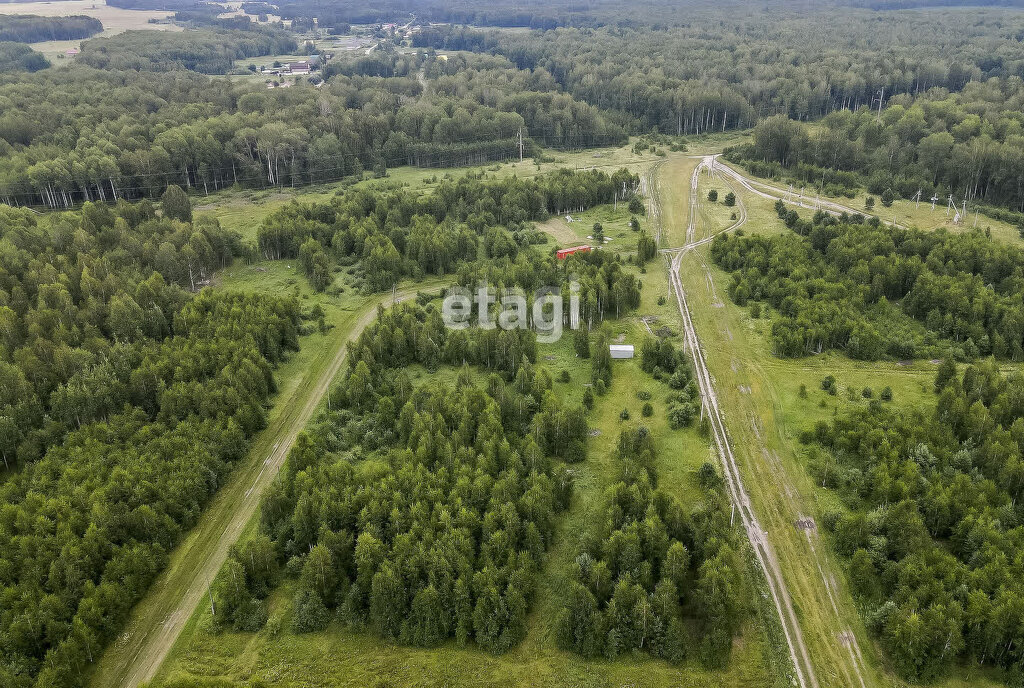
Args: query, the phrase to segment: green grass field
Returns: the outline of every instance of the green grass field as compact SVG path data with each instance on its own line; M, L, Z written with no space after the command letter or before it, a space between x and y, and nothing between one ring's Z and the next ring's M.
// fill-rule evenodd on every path
M568 222L565 215L552 217L536 226L554 238L556 244L559 248L581 244L596 245L593 238L594 224L601 223L605 238L602 249L624 254L635 253L638 234L629 229L630 214L625 203L596 206L580 213L567 213L574 221ZM642 216L637 216L642 229L650 230L650 221Z
M835 557L827 533L797 529L795 520L806 515L817 519L836 502L833 494L815 484L808 473L803 450L797 439L801 431L850 408L868 404L862 389L870 387L875 399L886 385L893 390L893 405L928 408L936 402L931 388L937 366L928 361L860 363L834 353L794 360L777 359L770 349L770 318L752 318L748 310L731 303L726 292L730 277L711 263L706 245L684 257L680 274L750 498L775 548L792 595L820 685L872 686L905 685L887 668L884 657L866 631L846 584L843 564ZM738 191L750 217L742 229L749 233L777 234L788 231L776 216L770 200ZM666 218L685 220L688 179L678 172L675 189L685 189L666 200ZM866 671L858 678L848 649L835 635L838 629L853 631L864 655ZM963 667L939 685L994 685L986 673ZM823 377L835 375L840 393L832 397L820 388ZM692 160L670 160L665 169L693 170ZM800 396L801 385L807 390L806 399ZM682 231L667 227L678 238Z
M259 226L268 214L294 200L313 201L326 201L332 197L336 189L321 187L308 187L295 190L287 188L280 190L268 190L224 191L213 194L208 198L194 200L194 209L197 214L209 213L217 217L222 227L237 231L245 238L255 242Z
M698 224L695 238L698 240L719 232L732 225L740 215L741 210L738 205L731 207L726 206L724 201L726 194L735 189L719 177L712 177L707 174L702 174L698 182L697 194L699 202L698 207ZM712 190L718 191L718 200L713 202L708 199L708 193Z

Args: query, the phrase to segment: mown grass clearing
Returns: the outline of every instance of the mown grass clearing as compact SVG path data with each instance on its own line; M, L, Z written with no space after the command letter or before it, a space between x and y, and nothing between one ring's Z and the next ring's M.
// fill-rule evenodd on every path
M885 207L878 196L861 189L853 198L820 196L821 200L838 203L869 215L876 215L884 221L926 230L935 230L943 228L955 233L972 231L976 229L990 232L993 237L999 240L1020 245L1024 243L1018 228L1008 223L988 217L971 209L969 202L967 216L961 224L954 224L955 211L947 208L947 198L938 199L933 210L929 196L923 194L920 202L903 199L895 199L891 207ZM814 190L808 187L803 189L802 202L805 208L789 205L801 213L812 213L817 196ZM767 184L787 191L790 185L780 180L762 180ZM800 187L795 185L790 197L795 201L800 199ZM751 176L741 164L728 163L746 175ZM874 197L874 206L866 208L866 199L870 196Z
M686 234L689 221L689 191L692 174L699 162L699 158L674 153L667 160L660 170L663 196L662 201L662 210L661 247L666 248L683 246L687 239Z
M893 674L872 639L867 635L861 616L847 589L843 563L836 559L828 535L817 528L798 528L796 519L807 516L817 519L836 503L834 494L818 486L809 476L798 437L801 432L848 409L869 404L865 389L877 401L883 388L891 388L894 406L928 408L935 402L932 385L937 365L927 361L858 362L836 353L798 359L778 359L771 350L769 317L753 318L749 309L738 307L728 299L727 290L731 277L711 264L707 245L685 256L680 274L733 443L753 504L779 557L820 685L861 685L847 647L836 635L837 628L854 632L866 663L860 668L866 685L904 685ZM745 232L774 234L788 231L775 215L773 202L744 191L738 193L750 213ZM986 673L962 667L945 680L942 685L990 685L992 681ZM839 389L834 396L820 387L827 375L834 375Z
M568 213L562 216L554 216L545 222L537 224L538 229L547 233L554 238L556 244L559 248L584 244L594 246L598 245L593 235L595 222L601 224L605 240L601 245L603 249L625 254L635 252L638 233L632 231L629 225L630 218L634 216L629 212L626 203L598 205L579 213ZM648 229L650 223L644 216L636 216L642 229ZM567 216L572 218L572 223L567 220Z

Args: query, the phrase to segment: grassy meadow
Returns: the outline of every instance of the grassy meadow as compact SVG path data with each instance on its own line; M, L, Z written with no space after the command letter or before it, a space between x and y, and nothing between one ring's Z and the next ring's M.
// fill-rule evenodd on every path
M892 405L928 408L936 403L932 388L937 365L930 361L854 361L837 352L795 359L780 359L771 351L771 309L763 309L760 319L732 303L726 293L731 277L713 265L706 245L684 256L680 274L748 492L780 560L820 685L877 686L904 685L893 673L866 630L846 584L844 565L835 557L827 532L797 527L797 519L811 517L820 522L822 513L839 505L834 495L811 480L798 435L816 423L869 403L865 389L877 400L885 386L892 389ZM776 216L772 201L740 189L733 189L749 214L743 230L749 233L776 234L789 231ZM997 685L986 672L964 667L940 683L945 686ZM666 227L674 237L683 236L688 211L685 192L665 199L668 222L683 221L682 229ZM709 216L701 207L696 228L697 239L721 225L721 219ZM837 631L855 633L865 661L853 661L849 647L837 637ZM920 227L933 230L945 225L934 216L918 215ZM833 397L820 387L826 375L835 375L839 390ZM1018 241L1017 231L1008 225L992 235L1000 240ZM665 169L693 170L692 160L670 160ZM702 176L699 201L705 206L707 184ZM896 202L894 210L914 204ZM676 189L684 182L680 171Z

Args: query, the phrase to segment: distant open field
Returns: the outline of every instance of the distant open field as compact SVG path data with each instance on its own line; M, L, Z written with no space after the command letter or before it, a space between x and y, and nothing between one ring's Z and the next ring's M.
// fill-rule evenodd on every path
M102 35L111 35L128 30L143 29L180 30L180 27L165 23L150 23L150 19L163 20L172 16L174 12L130 10L107 6L105 0L57 0L52 2L0 2L0 14L23 14L43 16L60 16L83 15L97 18L103 23L104 29Z
M11 15L65 16L80 15L95 17L102 22L104 30L93 37L103 37L110 36L129 30L158 30L181 31L181 27L167 21L174 12L160 11L145 11L129 10L107 6L105 0L57 0L53 2L0 2L0 14ZM79 47L83 40L69 40L65 41L46 41L33 44L33 48L47 57L56 66L70 63L74 58L65 56L66 50ZM152 18L160 23L150 22Z

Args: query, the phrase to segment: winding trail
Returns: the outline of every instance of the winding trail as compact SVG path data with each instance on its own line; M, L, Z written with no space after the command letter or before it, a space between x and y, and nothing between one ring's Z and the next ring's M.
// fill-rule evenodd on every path
M708 415L714 443L721 462L726 484L734 510L739 513L746 534L766 581L779 618L795 673L796 683L802 688L818 688L818 682L789 590L767 531L762 527L743 482L701 343L696 331L680 275L680 268L684 256L693 252L711 281L710 269L702 256L693 250L714 240L718 235L738 229L747 221L748 213L741 197L737 194L738 215L734 223L697 240L697 228L699 199L697 191L700 174L705 171L722 179L729 186L736 182L744 189L765 198L775 199L784 198L755 188L756 181L717 161L718 155L704 156L693 172L689 187L689 212L685 246L660 249L668 260L669 280L676 297L684 327L685 344L691 356L704 408ZM843 625L843 620L832 593L834 584L826 574L809 532L810 551L831 603L836 625L835 641L847 648L856 682L843 666L849 685L866 688L863 667L864 661L854 633ZM818 207L831 213L856 212L837 204L822 204ZM785 194L782 190L766 185L772 191ZM778 476L781 481L787 480L784 474ZM791 503L790 511L797 506Z
M748 539L764 575L779 617L800 688L819 688L787 586L765 530L761 526L743 484L719 406L712 379L692 319L679 273L682 258L697 246L708 243L721 231L696 241L697 191L701 171L714 169L715 156L705 156L694 170L690 181L689 214L686 245L675 250L669 264L669 276L683 322L686 346L692 358L703 405L708 414L714 440L733 507L739 513ZM727 229L731 230L741 226L745 220L745 212L742 218Z
M744 225L749 217L741 195L737 194L738 218L732 225L696 240L699 198L697 192L700 173L705 169L731 187L734 182L763 198L784 200L785 191L746 177L718 161L718 155L704 156L694 171L690 181L689 214L686 245L679 247L661 249L669 260L669 278L676 296L684 326L684 336L693 361L703 402L709 416L713 437L722 464L733 507L740 512L741 520L769 587L781 623L798 684L802 688L818 688L818 683L785 580L767 533L761 525L752 507L735 458L709 370L693 323L680 276L680 268L683 257L692 252L702 265L713 291L710 269L703 257L695 249L714 240L718 235L732 231ZM811 553L835 615L835 640L847 648L856 682L845 667L841 667L849 685L865 688L866 665L855 635L844 623L833 595L835 584L826 574L822 564L822 557L815 548L810 533L806 532ZM819 205L828 213L856 212L839 204ZM761 185L781 195L759 191L754 185ZM780 474L777 478L788 485L786 475ZM790 504L790 511L798 507ZM776 470L784 472L780 465Z
M166 569L151 586L145 597L136 605L120 637L107 648L92 675L90 685L99 688L132 688L152 679L195 610L204 600L229 551L254 516L263 492L273 482L298 434L307 425L346 359L348 344L376 319L378 305L405 300L431 285L419 284L417 289L409 288L371 299L354 312L349 322L342 325L347 331L334 339L319 355L305 377L288 397L274 400L286 409L256 438L246 458L235 467L225 485L220 489L188 536L172 551Z
M905 229L906 225L883 219L879 216L849 206L824 199L816 198L813 205L806 205L802 194L795 201L792 197L792 192L754 178L748 177L729 165L719 160L720 155L715 155L716 163L715 169L725 177L735 180L746 190L763 198L771 200L781 200L785 203L812 210L822 210L832 215L838 216L844 213L851 215L858 214L868 218L876 217L885 224Z

